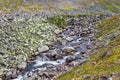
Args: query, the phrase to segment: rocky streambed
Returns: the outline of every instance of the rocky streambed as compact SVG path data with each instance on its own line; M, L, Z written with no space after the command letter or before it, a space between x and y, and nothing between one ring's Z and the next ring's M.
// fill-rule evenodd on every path
M96 44L97 39L95 37L98 31L98 29L95 23L101 20L110 16L110 14L101 14L103 15L86 16L82 17L78 17L66 18L66 21L68 21L68 26L62 30L56 29L54 31L56 35L56 39L55 41L50 43L45 46L34 52L34 56L23 62L22 62L12 70L10 70L6 72L2 75L2 79L5 80L52 80L59 76L60 75L70 70L74 67L83 63L89 60L89 56L102 45L100 45L97 42Z

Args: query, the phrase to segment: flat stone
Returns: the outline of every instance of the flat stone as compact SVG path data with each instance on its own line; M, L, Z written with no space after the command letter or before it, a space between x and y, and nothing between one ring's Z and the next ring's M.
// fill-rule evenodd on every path
M75 40L71 37L67 37L66 40L69 41L69 42Z
M33 77L28 77L23 80L37 80Z
M74 47L65 47L61 50L66 53L67 53L71 52L75 50Z
M44 52L49 50L49 47L47 46L41 46L43 47L39 47L38 50L40 53Z

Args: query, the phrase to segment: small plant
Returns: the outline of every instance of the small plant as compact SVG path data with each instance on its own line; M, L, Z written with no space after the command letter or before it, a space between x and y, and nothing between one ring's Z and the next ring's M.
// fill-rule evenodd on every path
M60 28L65 28L63 27L67 26L67 20L66 22L64 18L56 17L52 17L54 18L48 18L47 20L48 22L53 24L59 27Z

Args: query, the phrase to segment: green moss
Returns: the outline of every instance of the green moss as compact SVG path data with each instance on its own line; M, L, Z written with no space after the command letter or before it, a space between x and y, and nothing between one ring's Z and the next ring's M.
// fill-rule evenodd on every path
M53 24L59 27L59 28L63 28L68 25L67 24L67 23L64 18L56 17L52 17L54 18L48 18L47 20L48 22Z

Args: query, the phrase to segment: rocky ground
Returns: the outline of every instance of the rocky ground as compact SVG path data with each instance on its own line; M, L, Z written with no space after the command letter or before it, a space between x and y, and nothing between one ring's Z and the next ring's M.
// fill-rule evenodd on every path
M86 16L80 17L76 17L66 18L66 20L68 23L68 25L62 30L58 29L54 29L54 32L56 36L55 40L49 43L46 43L46 45L42 47L38 48L39 49L35 51L32 56L28 57L30 58L25 61L22 61L21 63L16 66L10 66L12 67L11 70L5 71L3 72L2 79L5 80L11 80L9 79L18 80L22 80L20 79L27 80L52 80L62 74L70 70L74 67L87 61L91 58L88 57L95 51L103 46L104 46L108 43L102 41L98 41L96 37L95 37L98 31L98 29L95 24L96 22L100 22L101 20L110 16L112 15L110 14L102 14L100 15ZM100 43L97 43L98 42Z

